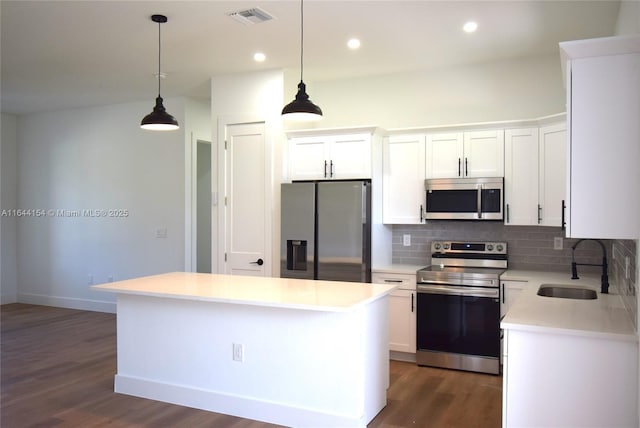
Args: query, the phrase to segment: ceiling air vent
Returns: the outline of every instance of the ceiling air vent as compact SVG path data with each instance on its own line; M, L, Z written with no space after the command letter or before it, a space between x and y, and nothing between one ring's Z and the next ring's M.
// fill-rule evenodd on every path
M246 25L261 23L267 21L274 19L274 17L267 12L262 9L256 7L255 8L229 13L228 16Z

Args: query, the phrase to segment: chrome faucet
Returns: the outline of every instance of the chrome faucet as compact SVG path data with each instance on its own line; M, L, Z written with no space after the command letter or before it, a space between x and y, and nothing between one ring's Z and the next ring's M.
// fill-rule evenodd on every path
M608 279L608 272L607 274L608 267L607 263L606 250L604 244L600 240L594 239L579 239L572 247L572 265L571 263L572 271L572 275L571 279L579 279L577 272L577 265L590 266L602 266L601 283L601 293L608 293L609 284ZM597 242L601 246L603 253L602 264L576 263L575 260L575 249L581 242L586 240L591 240Z

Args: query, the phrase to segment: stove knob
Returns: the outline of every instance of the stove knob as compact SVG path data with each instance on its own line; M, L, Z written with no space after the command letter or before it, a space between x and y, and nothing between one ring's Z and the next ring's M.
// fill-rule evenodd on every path
M437 241L434 245L434 249L437 251L439 251L441 248L441 244L438 242Z
M493 246L492 244L488 244L486 247L487 250L489 251L493 251Z
M496 248L496 249L498 252L502 252L503 250L503 246L500 244L498 244Z
M445 243L443 246L445 250L448 250L450 247L449 243Z

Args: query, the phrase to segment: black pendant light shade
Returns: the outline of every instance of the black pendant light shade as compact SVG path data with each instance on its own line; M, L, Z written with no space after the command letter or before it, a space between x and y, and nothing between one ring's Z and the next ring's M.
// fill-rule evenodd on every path
M312 102L306 92L306 86L303 81L303 60L304 38L304 25L303 4L303 0L301 0L301 7L300 11L301 19L301 37L300 70L301 70L300 81L298 85L298 90L294 100L283 108L282 113L283 118L288 119L302 121L312 121L322 119L323 114L321 108Z
M316 120L322 118L322 112L321 108L312 102L306 92L306 86L302 80L298 85L298 91L294 100L283 108L282 113L287 119L298 120Z
M179 128L178 122L173 116L168 113L163 105L163 100L159 95L156 99L156 103L153 111L142 119L141 124L141 128L149 130L174 130Z
M143 118L140 125L142 129L162 131L171 130L175 130L179 128L178 122L173 116L166 112L160 92L161 69L160 64L161 53L160 34L160 24L167 22L167 17L163 15L151 15L151 21L158 23L158 94L155 106L152 112Z

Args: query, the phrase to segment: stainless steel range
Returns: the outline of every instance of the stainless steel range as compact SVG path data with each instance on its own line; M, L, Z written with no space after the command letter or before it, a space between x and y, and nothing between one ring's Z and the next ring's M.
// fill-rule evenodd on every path
M496 374L500 374L500 297L499 276L507 269L507 244L503 242L469 242L437 241L432 243L431 265L417 271L417 365L441 367Z

